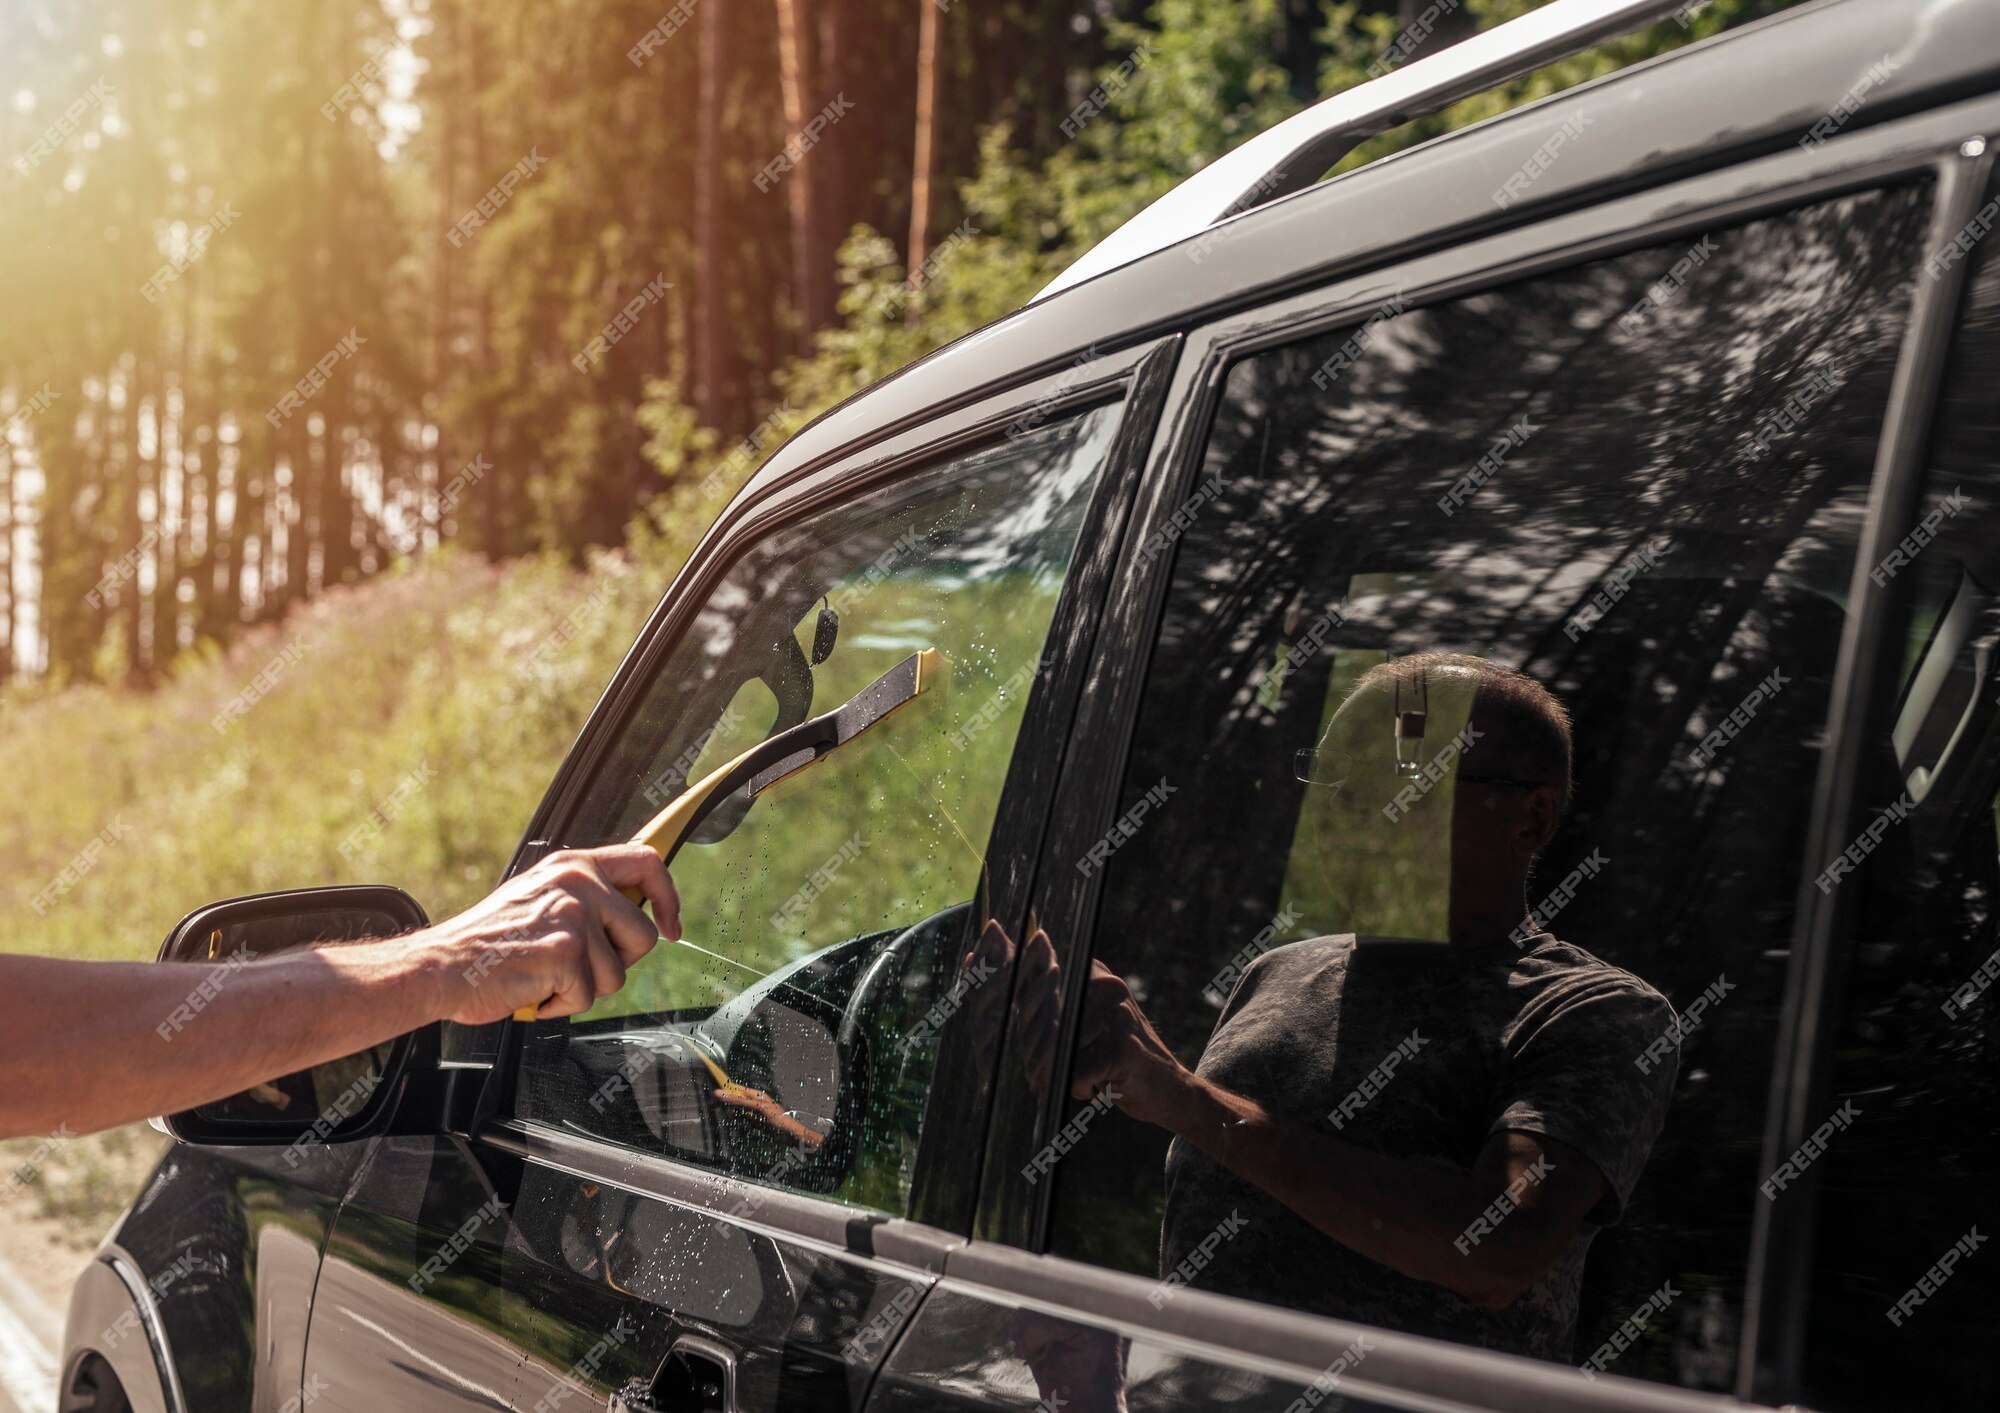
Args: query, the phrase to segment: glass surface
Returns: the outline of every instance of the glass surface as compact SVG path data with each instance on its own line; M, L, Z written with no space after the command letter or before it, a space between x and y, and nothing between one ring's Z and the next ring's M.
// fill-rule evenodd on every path
M700 828L671 864L683 901L684 943L664 943L631 971L624 989L583 1015L529 1029L517 1105L519 1114L770 1183L892 1213L905 1211L942 1030L958 1018L968 985L963 972L984 916L988 840L1089 497L1109 450L1118 410L1106 406L953 460L771 535L728 572L666 663L587 794L566 844L626 838L708 773L781 727L840 706L910 654L936 648L946 660L944 683L815 764L751 798L740 794Z
M1907 594L1889 729L1871 741L1860 835L1841 855L1809 863L1852 916L1844 1003L1830 1040L1831 1087L1826 1120L1838 1124L1817 1164L1816 1247L1809 1283L1802 1404L1839 1412L1876 1408L1989 1409L2000 1405L2000 1362L1989 1334L2000 1299L2000 1261L1985 1243L2000 1224L2000 935L1995 935L2000 876L1996 791L2000 784L2000 348L2000 266L1990 239L1978 249L1944 382L1917 527L1869 576L1873 591ZM1773 1200L1794 1200L1787 1180Z
M1105 883L1073 1087L1143 1073L1138 1014L1177 1063L1288 1125L1277 1159L1228 1150L1228 1125L1204 1129L1155 1090L1070 1107L1073 1140L1051 1164L1053 1251L1170 1282L1695 1388L1728 1389L1734 1369L1772 1055L1809 811L1879 431L1926 237L1927 185L1836 200L1343 329L1244 359L1230 370L1180 539L1120 811L1153 802L1103 859ZM1524 674L1568 711L1574 789L1528 747L1536 713L1442 667L1391 691L1383 665L1434 652L1468 654ZM1572 1170L1535 1192L1487 1176L1521 1134ZM1479 1248L1486 1196L1506 1203L1494 1242ZM1343 1245L1319 1219L1368 1226Z

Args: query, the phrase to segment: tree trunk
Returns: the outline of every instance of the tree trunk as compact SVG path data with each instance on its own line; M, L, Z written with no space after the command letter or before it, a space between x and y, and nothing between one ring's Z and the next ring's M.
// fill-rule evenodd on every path
M467 8L461 10L461 27L470 94L467 106L468 161L473 180L473 190L481 190L480 183L490 180L483 106L485 95L485 39L482 24ZM475 454L496 457L490 401L491 335L489 294L484 285L474 281L471 338L479 443ZM505 477L497 470L483 477L478 486L481 504L481 548L490 562L505 557L506 508L504 496Z
M1429 32L1420 36L1412 35L1417 41L1404 59L1405 64L1430 55L1470 36L1477 31L1477 16L1461 6L1435 17ZM1410 32L1429 7L1428 0L1398 0L1399 36Z
M415 552L442 542L446 531L442 492L462 462L446 406L446 390L454 380L453 339L458 323L454 252L447 238L433 236L434 266L426 388L423 404L434 435L429 458L423 465L409 533L403 543ZM453 54L427 119L438 123L434 157L438 204L435 228L445 230L463 214L457 187L458 151L470 97L461 52ZM439 35L449 33L455 42L463 40L464 26L455 0L448 18L442 0L432 8ZM435 69L444 59L442 53L432 60Z
M818 160L816 189L830 270L847 231L868 217L860 160L865 129L844 121L830 129L815 155ZM816 44L818 88L823 99L832 99L845 92L854 74L853 0L814 0L817 13Z
M906 269L913 288L924 279L922 268L928 256L936 161L937 121L937 78L940 12L934 0L916 0L920 14L916 77L915 140L911 187L911 208ZM914 303L905 304L906 317L914 319L917 310Z
M139 420L139 358L129 356L124 371L124 402L122 411L115 415L112 432L116 458L114 473L120 486L123 511L120 526L110 545L112 564L128 550L137 562L145 559L138 549L144 529L141 498L145 480L140 445ZM127 679L133 686L146 683L146 606L136 561L131 574L121 583L121 606L123 610Z
M14 624L16 612L14 547L14 532L16 521L15 478L15 452L8 438L0 437L0 686L9 681L16 671Z
M180 586L193 555L191 525L194 503L189 466L193 403L193 326L200 288L198 267L189 269L179 304L179 318L175 331L173 380L163 391L159 416L160 479L163 512L167 491L170 487L174 506L172 543L163 534L159 551L161 566L154 606L153 653L156 664L167 666L178 652L181 615Z
M723 175L725 107L728 69L727 12L721 4L703 4L697 11L699 32L697 139L695 180L694 319L693 375L697 416L704 425L720 429L728 425L724 335L726 284L724 269Z
M794 150L792 167L779 178L786 190L791 228L795 294L798 318L798 351L810 355L816 332L834 322L832 259L822 235L822 205L814 150ZM806 0L776 0L779 23L780 76L787 127L786 143L799 139L820 108L810 98L816 87L811 25L802 11Z
M331 344L323 302L324 288L315 258L326 235L322 201L324 175L319 128L326 127L303 88L299 89L291 116L299 142L298 175L304 190L290 272L291 288L298 303L292 364L293 377L304 376ZM281 437L288 476L282 511L286 528L281 606L288 607L308 596L316 502L311 424L313 416L326 410L323 387L284 422ZM302 72L311 72L312 52L320 41L313 31L302 25L296 32L299 47L294 57Z

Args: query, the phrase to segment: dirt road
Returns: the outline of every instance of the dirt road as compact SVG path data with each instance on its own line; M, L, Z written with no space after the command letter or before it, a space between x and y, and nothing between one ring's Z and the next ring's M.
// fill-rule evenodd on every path
M0 1413L53 1413L57 1406L57 1382L63 1318L72 1281L87 1262L100 1234L68 1230L60 1222L37 1215L32 1195L17 1191L0 1197Z

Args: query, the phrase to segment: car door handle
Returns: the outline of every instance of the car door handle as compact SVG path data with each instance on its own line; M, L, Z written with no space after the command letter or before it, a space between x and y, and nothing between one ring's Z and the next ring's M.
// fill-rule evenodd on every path
M734 1353L716 1342L694 1336L682 1336L675 1341L663 1366L650 1382L635 1378L611 1396L608 1413L739 1413L736 1398L736 1363Z

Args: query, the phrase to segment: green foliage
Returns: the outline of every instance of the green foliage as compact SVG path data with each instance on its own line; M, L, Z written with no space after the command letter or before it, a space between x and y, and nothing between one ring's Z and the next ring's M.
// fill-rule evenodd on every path
M1075 144L1051 158L1044 174L1059 203L1061 218L1079 254L1130 216L1217 157L1289 116L1296 109L1283 71L1273 58L1280 18L1277 0L1156 0L1143 24L1112 24L1110 37L1129 57L1100 71L1095 89L1110 99L1106 111L1084 123Z
M42 953L99 958L149 958L173 920L206 900L268 889L371 880L405 886L437 917L473 902L493 884L575 732L657 598L676 560L658 541L648 541L649 560L605 553L580 572L555 557L528 558L499 570L451 553L352 591L331 594L148 694L86 686L14 704L0 738L0 776L11 783L14 805L0 825L0 846L14 862L0 891L26 942ZM221 713L247 702L232 724L215 728Z
M994 125L981 136L977 168L958 193L964 221L939 238L927 272L913 286L893 240L866 226L856 226L839 251L840 324L819 333L812 356L792 360L772 373L787 431L958 336L1015 311L1086 249L1189 174L1292 111L1283 72L1269 56L1279 18L1276 0L1156 0L1145 25L1114 21L1107 32L1120 57L1100 69L1067 115L1073 138L1038 167L1023 159L1008 124ZM742 477L737 446L702 432L671 384L655 383L639 417L653 434L646 453L668 483L689 475ZM648 522L663 523L657 505Z
M728 441L700 422L671 383L654 382L637 416L650 435L645 452L667 487L641 518L654 531L685 523L691 504L720 505L700 488L722 486L732 493L783 439L817 415L946 343L1021 306L1064 265L1014 237L1023 225L1038 229L1040 213L1027 214L1019 200L1022 176L997 133L987 143L987 167L966 192L967 221L943 240L929 279L912 288L891 240L864 226L855 229L840 250L841 323L818 334L813 356L793 360L774 371L776 406L751 437Z
M1688 43L1788 7L1797 0L1710 0L1708 6L1685 20L1670 19L1563 60L1387 132L1358 146L1332 170L1346 171L1663 54ZM1369 81L1372 67L1393 49L1400 33L1398 17L1354 0L1328 0L1320 38L1326 52L1321 71L1321 93L1330 95ZM1547 0L1465 0L1465 9L1482 31L1538 9Z

